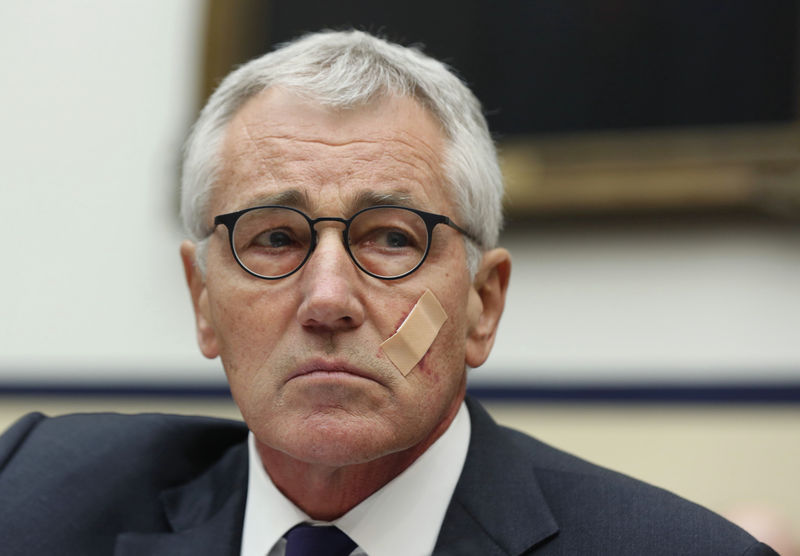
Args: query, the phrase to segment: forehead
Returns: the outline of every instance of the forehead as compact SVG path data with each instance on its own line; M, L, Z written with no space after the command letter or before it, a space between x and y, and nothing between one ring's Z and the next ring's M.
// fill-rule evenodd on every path
M233 117L225 132L220 173L211 200L212 214L236 210L277 198L299 198L309 205L308 210L351 210L356 203L368 197L408 198L410 204L445 210L450 208L449 195L444 186L443 157L446 141L443 131L434 117L413 99L402 97L388 97L365 106L352 109L331 109L273 87L251 98Z

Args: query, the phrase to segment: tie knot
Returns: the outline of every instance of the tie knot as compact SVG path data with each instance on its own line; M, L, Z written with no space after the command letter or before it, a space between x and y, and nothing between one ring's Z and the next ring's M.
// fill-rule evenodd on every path
M286 556L348 556L358 545L336 526L315 526L307 524L300 524L289 531L286 535L287 542L286 551Z

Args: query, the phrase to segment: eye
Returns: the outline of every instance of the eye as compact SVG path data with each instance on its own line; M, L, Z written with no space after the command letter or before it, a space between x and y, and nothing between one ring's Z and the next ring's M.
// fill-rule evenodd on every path
M358 230L359 234L355 237L351 236L351 242L363 249L379 249L387 252L397 250L403 250L417 247L417 242L413 235L403 229L387 227L379 227L369 230Z
M426 224L414 211L392 207L377 207L360 212L351 223L349 238L352 253L364 264L368 259L375 265L378 257L407 258L417 259L425 249L427 240Z
M411 244L411 240L407 235L400 231L396 230L386 230L379 238L379 243L385 244L385 246L397 248L406 247Z
M285 230L268 230L259 234L254 238L253 243L254 244L261 247L274 248L279 248L291 246L294 242L291 235Z

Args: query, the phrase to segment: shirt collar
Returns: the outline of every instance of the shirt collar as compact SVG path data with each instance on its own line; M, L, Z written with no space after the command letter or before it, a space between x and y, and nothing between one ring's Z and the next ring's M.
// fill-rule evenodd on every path
M350 536L368 556L394 556L432 553L448 506L465 461L470 437L470 418L464 402L446 431L410 466L395 478L333 523ZM264 469L255 446L255 440L251 431L248 438L249 458L249 473L241 552L242 556L262 556L281 540L286 531L299 523L312 520L277 489Z

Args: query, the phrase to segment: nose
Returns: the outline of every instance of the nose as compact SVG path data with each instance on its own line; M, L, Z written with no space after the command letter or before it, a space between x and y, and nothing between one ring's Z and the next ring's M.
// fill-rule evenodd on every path
M343 243L341 231L335 226L318 226L318 243L300 272L300 283L302 298L297 315L299 323L305 328L316 331L343 331L360 326L364 322L365 311L359 292L359 285L362 280L359 271L347 253Z

